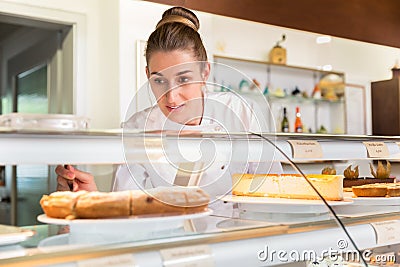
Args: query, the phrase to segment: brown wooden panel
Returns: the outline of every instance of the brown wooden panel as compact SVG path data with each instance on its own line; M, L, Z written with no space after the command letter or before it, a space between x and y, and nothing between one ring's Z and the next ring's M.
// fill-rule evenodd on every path
M235 0L148 0L148 1L171 5L183 6L192 9L227 16L269 24L318 33L395 47L400 47L400 0Z
M386 81L372 82L371 85L372 114L373 135L400 135L400 111L399 113L400 94L399 79L394 79Z

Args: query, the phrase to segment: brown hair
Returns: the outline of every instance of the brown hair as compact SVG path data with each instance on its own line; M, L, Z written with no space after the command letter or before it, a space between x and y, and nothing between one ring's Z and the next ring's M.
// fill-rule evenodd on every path
M192 52L194 57L199 61L207 61L207 55L199 33L197 32L200 26L197 16L191 11L182 7L172 7L164 12L161 19L158 23L156 28L149 37L146 48L145 53L147 64L152 54L159 51L166 52L177 50L186 50Z

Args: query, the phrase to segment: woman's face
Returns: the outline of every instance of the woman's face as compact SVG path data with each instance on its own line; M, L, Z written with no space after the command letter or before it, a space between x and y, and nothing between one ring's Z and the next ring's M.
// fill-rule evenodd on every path
M204 68L192 55L189 51L177 50L169 52L154 52L149 59L148 65L146 69L146 73L150 83L153 93L157 100L158 106L166 117L175 122L187 125L199 125L201 121L203 112L203 96L202 87L207 79L209 74L209 64Z

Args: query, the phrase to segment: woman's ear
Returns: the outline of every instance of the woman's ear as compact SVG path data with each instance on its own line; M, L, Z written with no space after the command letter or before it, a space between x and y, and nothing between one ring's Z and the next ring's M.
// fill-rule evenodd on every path
M146 75L148 79L150 78L150 74L148 66L146 66L145 69Z
M204 67L204 69L202 73L202 78L204 82L207 81L208 78L210 74L210 64L211 63L207 62Z

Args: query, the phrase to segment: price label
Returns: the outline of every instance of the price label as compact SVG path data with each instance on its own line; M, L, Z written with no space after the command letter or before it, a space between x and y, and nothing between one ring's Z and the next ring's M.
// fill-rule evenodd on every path
M323 156L322 148L320 144L316 141L308 140L289 140L287 141L291 144L292 150L292 154L293 158L322 158Z
M389 151L385 143L383 142L364 142L362 143L366 146L368 154L368 157L373 158L381 158L388 157L389 155Z
M213 267L215 266L213 257L211 249L208 245L201 245L195 246L182 247L167 249L160 250L161 255L163 260L163 266L168 267Z
M376 233L376 241L378 245L383 244L396 244L400 242L400 221L396 220L391 220L393 221L387 221L372 223L371 224L374 229Z
M131 266L135 266L134 259L132 254L121 254L123 255L119 255L106 257L91 259L79 261L77 262L77 266L80 267L90 267L94 266L99 267L118 267Z

